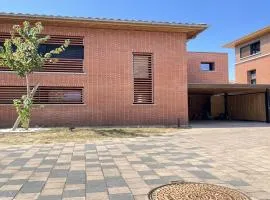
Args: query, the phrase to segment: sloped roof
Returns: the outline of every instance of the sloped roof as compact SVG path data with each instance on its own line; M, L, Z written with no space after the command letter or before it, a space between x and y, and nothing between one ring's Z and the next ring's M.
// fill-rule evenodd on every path
M235 48L235 47L248 42L260 37L266 34L270 33L270 26L266 26L268 27L265 27L261 29L249 34L242 37L229 43L224 45L224 47L229 48Z
M25 20L34 21L40 21L44 24L62 26L67 26L67 25L79 27L85 27L114 29L135 30L153 31L172 32L182 32L187 33L188 39L193 38L208 27L207 24L201 23L197 24L193 23L164 22L154 21L133 20L104 18L83 17L73 16L64 16L46 15L32 14L16 13L12 13L0 12L0 23L12 23L21 21Z

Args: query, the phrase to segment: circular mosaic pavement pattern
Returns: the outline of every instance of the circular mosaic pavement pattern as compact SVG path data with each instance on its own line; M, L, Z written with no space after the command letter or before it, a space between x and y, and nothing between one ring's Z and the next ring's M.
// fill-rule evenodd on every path
M150 200L252 200L244 194L236 190L231 189L226 187L209 184L199 183L171 183L173 184L169 184L162 186L161 186L150 191L148 196Z

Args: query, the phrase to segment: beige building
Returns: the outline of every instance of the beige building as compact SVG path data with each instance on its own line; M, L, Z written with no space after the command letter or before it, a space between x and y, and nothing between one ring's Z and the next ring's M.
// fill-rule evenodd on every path
M225 47L230 48L235 48L235 63L236 83L253 84L270 84L270 26L269 26L249 34L225 45Z

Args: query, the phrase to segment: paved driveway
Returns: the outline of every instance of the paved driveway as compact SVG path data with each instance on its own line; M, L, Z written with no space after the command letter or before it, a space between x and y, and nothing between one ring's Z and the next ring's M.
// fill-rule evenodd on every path
M147 192L152 188L173 181L195 181L225 185L245 192L256 199L270 199L270 128L262 123L221 123L217 124L194 124L195 128L183 130L176 134L168 136L141 138L122 139L110 141L101 141L90 144L78 144L70 143L64 144L0 147L0 200L15 199L34 199L45 200L63 199L82 200L86 199L93 200L145 200Z

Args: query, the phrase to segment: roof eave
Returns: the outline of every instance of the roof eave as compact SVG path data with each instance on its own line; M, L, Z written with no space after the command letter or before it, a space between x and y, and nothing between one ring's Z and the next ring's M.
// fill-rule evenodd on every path
M248 42L253 40L266 34L270 33L270 26L268 26L264 28L247 35L231 42L224 45L223 47L226 48L235 48L235 47Z
M184 24L176 23L154 22L138 21L120 20L106 19L90 18L70 17L38 15L16 14L6 14L0 13L0 21L10 22L19 22L24 20L35 21L40 21L44 24L51 25L56 24L60 26L73 25L71 26L82 27L102 28L107 29L116 29L139 30L152 31L173 32L183 32L187 34L187 38L190 39L194 38L208 27L206 24Z

